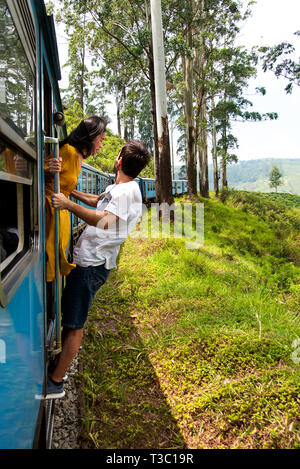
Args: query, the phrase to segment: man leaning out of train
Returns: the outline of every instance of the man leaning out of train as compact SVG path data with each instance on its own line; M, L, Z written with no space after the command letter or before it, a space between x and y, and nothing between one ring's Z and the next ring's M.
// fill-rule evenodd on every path
M52 203L53 207L61 210L66 209L86 222L88 226L84 230L73 250L73 262L76 266L67 277L66 284L62 297L62 315L63 337L62 351L54 369L48 378L46 395L47 399L63 397L64 393L63 386L64 382L63 378L78 350L82 340L83 330L95 293L107 280L110 270L116 267L116 259L121 245L142 214L142 199L140 190L138 185L134 180L142 170L149 162L151 157L144 143L135 139L125 143L115 161L114 170L116 175L115 184L109 185L101 195L87 194L74 190L71 195L96 209L89 209L72 201L61 193L52 195Z

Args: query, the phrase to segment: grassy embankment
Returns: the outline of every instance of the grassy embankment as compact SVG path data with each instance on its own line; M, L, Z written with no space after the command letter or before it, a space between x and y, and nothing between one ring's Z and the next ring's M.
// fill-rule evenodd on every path
M300 293L300 210L285 207L256 195L234 191L223 194L222 201L198 199L205 204L205 242L202 248L195 250L186 249L185 239L128 239L121 252L118 267L95 299L87 325L81 357L84 373L80 378L84 400L85 447L112 448L300 448L300 442L300 364L296 363L298 356L295 340L300 337L299 301Z

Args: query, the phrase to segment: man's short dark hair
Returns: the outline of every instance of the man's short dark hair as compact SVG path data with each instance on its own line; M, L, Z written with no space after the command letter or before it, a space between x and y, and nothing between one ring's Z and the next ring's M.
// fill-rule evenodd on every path
M138 175L145 167L150 161L151 157L144 142L137 140L130 140L125 143L122 148L119 157L122 157L122 170L128 177L136 178Z

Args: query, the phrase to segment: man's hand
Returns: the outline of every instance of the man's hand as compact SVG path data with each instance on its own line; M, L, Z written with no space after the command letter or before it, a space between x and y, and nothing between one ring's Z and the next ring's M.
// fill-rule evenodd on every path
M56 194L52 194L51 197L52 201L52 205L54 208L61 209L68 209L70 205L70 201L64 194L60 193Z
M57 209L67 209L87 223L89 225L104 229L107 229L110 225L115 224L119 217L107 211L99 211L92 209L87 208L74 202L68 199L64 194L60 193L58 194L51 194L52 206Z

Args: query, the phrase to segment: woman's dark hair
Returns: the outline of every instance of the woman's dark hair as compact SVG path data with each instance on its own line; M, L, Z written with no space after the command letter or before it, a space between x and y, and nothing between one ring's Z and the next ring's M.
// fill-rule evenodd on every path
M104 118L96 116L90 116L81 121L81 122L76 129L75 129L60 143L60 147L66 144L72 145L86 158L91 155L93 147L93 141L97 136L102 134L106 131L106 127L108 123L108 120Z
M138 176L138 175L150 161L151 157L144 142L137 140L132 140L125 143L122 148L119 157L122 157L122 171L128 176L134 178Z

